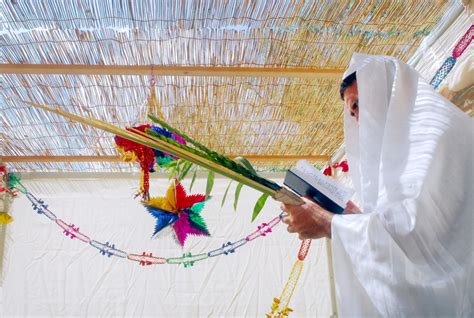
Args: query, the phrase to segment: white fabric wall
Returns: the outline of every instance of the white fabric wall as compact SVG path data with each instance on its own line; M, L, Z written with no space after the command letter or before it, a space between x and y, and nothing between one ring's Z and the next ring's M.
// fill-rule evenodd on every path
M235 254L225 255L204 260L191 267L164 264L143 267L129 260L103 256L94 248L78 240L66 237L60 228L44 216L36 214L25 197L21 196L14 201L12 213L16 220L6 227L6 234L3 269L1 275L3 283L0 317L27 316L65 316L138 317L142 316L167 317L262 317L269 312L274 296L279 297L297 255L300 242L295 235L290 235L283 224L279 224L269 236L257 239L238 249ZM270 199L258 219L251 225L250 218L255 203L260 194L250 188L243 187L237 212L232 209L234 185L225 205L220 209L221 200L229 179L216 179L212 199L202 213L213 237L191 237L183 250L168 235L158 240L150 240L155 221L132 196L139 178L107 179L40 179L24 180L24 185L34 194L48 202L51 211L67 223L78 225L81 232L98 241L115 243L116 248L132 253L152 252L156 256L168 257L181 256L183 252L202 253L219 247L225 242L239 240L255 230L260 223L268 221L280 213L279 204ZM314 241L304 265L303 272L290 305L295 310L290 317L329 317L330 303L326 251L323 240ZM151 195L163 195L168 186L167 179L152 179ZM206 180L196 180L193 191L204 191ZM184 183L188 190L189 180Z

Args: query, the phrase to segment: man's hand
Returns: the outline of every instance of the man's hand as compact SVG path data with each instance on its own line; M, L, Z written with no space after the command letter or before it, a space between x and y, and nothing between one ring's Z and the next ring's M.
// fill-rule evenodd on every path
M300 239L315 239L323 237L331 238L331 223L333 215L332 213L327 211L312 201L305 198L302 199L306 202L301 206L282 204L281 209L289 214L282 219L283 223L288 224L287 232L294 233L298 233Z

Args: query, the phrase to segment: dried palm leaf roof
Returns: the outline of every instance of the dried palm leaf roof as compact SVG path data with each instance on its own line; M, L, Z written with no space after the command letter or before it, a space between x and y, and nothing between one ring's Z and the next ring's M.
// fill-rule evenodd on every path
M1 77L0 107L2 156L49 156L48 162L38 162L39 158L23 159L34 162L12 162L12 169L18 171L131 171L129 164L112 161L107 156L115 156L113 136L25 105L20 99L51 105L58 104L69 112L97 118L122 127L144 123L148 111L156 115L160 110L168 122L211 148L226 154L247 156L258 168L267 169L290 166L298 156L323 161L333 154L343 141L342 106L338 96L339 79L353 52L392 55L406 61L438 21L451 3L443 1L272 1L114 1L86 0L66 2L54 0L34 1L0 1ZM180 66L185 68L202 67L207 76L187 76L176 67L176 75L159 76L163 66ZM104 66L146 66L146 73L114 71ZM78 160L75 156L94 156L91 162L53 162ZM156 94L156 105L150 108L146 101L151 91ZM235 67L253 69L262 72L237 74ZM290 69L303 71L301 76L284 72ZM83 71L74 71L71 66L83 65ZM60 155L76 159L57 159ZM272 75L265 75L270 68Z

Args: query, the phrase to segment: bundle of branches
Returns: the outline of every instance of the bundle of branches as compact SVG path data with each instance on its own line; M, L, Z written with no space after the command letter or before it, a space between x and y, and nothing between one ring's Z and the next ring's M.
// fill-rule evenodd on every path
M68 112L58 107L54 108L43 105L37 103L24 101L26 103L35 107L51 112L81 123L106 131L135 142L177 157L198 165L213 172L230 178L242 184L255 189L263 193L256 205L253 212L252 219L253 221L261 210L268 196L272 197L276 200L284 203L296 205L302 204L302 199L293 193L273 182L258 175L247 160L240 158L236 161L209 149L196 141L185 135L158 118L149 115L149 118L153 121L184 139L189 144L185 145L177 142L171 138L158 134L152 130L141 131L132 129L128 130L120 128L106 122L97 119L82 117Z

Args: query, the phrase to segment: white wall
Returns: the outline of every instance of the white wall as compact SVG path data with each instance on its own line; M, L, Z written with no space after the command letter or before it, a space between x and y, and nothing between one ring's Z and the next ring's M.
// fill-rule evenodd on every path
M25 197L21 196L14 201L12 213L16 220L7 227L3 272L3 292L0 316L93 316L216 317L262 317L269 312L273 297L279 297L297 255L300 242L295 235L290 235L283 224L278 225L269 236L252 241L232 254L207 259L187 268L168 264L143 267L129 260L102 256L92 247L78 240L66 237L60 228L44 216L36 214ZM234 185L225 205L220 209L221 199L229 181L225 179L216 179L212 199L202 213L213 236L209 238L191 237L182 250L169 235L157 240L150 240L155 221L132 195L138 183L138 178L105 179L48 179L38 178L24 181L25 186L48 203L52 212L67 223L74 223L80 227L81 232L98 241L114 243L117 248L132 253L151 252L157 256L168 257L181 256L183 252L202 253L219 247L225 242L239 240L255 230L260 223L268 221L280 213L278 203L270 199L258 219L251 225L250 218L254 204L261 194L244 186L237 212L232 209ZM323 240L314 241L304 265L303 272L290 305L294 310L292 317L329 316L330 304L326 255ZM151 195L163 195L168 185L166 179L152 179ZM198 179L192 191L204 191L206 179Z

